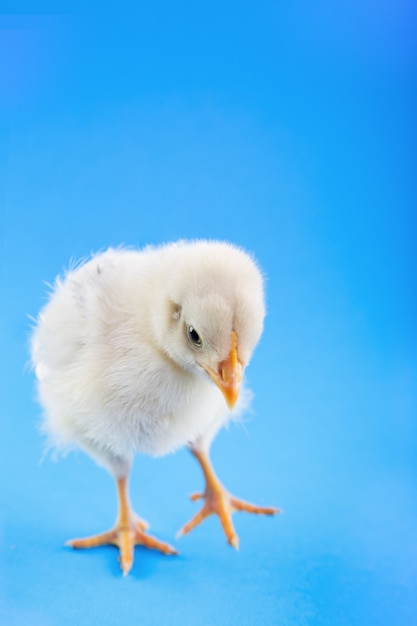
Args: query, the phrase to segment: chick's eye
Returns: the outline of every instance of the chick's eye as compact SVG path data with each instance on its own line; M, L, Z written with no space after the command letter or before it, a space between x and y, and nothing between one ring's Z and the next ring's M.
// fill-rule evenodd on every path
M189 326L188 329L188 334L189 338L193 344L197 346L201 346L202 345L202 341L199 335L193 326Z

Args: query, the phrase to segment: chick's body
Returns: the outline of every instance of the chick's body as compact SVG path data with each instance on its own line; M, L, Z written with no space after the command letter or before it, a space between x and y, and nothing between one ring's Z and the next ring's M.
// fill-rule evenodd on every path
M230 416L225 400L231 405L236 403L241 371L246 365L262 331L264 312L262 277L252 259L240 249L225 243L200 241L188 243L184 242L138 251L109 249L57 280L49 302L40 314L32 342L32 356L36 371L40 399L44 409L44 429L53 445L60 447L80 446L111 472L118 481L126 481L135 451L160 456L188 443L200 462L199 454L206 455L211 439ZM122 552L122 568L126 574L132 563L123 564ZM143 543L137 536L133 543Z
M155 252L110 251L97 256L76 271L69 273L64 282L59 282L52 299L42 314L34 339L34 355L41 399L46 411L45 427L55 441L60 444L76 443L108 456L131 458L134 451L152 454L163 454L196 439L216 417L225 417L227 410L221 395L212 382L179 367L169 356L155 335L149 316L161 289L170 279L170 267L162 263ZM165 270L165 279L160 275Z

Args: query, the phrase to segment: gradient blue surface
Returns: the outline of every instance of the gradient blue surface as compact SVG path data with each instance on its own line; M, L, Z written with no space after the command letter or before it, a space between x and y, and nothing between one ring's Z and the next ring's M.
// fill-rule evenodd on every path
M121 3L88 12L74 4L6 2L0 20L0 223L1 241L0 622L9 626L156 624L324 626L407 625L417 624L416 254L415 12L411 2L299 2L268 2L152 4L152 8L129 9ZM182 556L169 558L139 549L131 576L122 579L114 548L75 553L62 545L66 539L103 530L113 524L116 502L111 478L80 452L54 463L48 456L43 463L33 376L27 368L30 315L35 316L45 300L46 286L70 261L111 245L140 245L194 237L227 239L254 251L268 278L268 316L264 336L247 374L256 398L244 424L220 433L213 446L213 459L219 475L236 495L261 503L280 505L286 513L275 519L234 516L242 547L237 554L228 547L214 517L176 544ZM203 485L198 467L185 451L161 459L137 458L132 479L133 502L158 536L169 541L196 509L186 496Z

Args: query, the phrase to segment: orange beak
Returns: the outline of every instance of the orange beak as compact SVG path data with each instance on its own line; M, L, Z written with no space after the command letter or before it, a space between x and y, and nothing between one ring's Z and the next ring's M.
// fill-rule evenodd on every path
M230 410L234 408L239 396L240 385L242 378L243 368L237 356L237 338L236 333L232 330L231 337L232 339L230 352L228 357L219 363L217 372L208 366L203 366L222 393Z

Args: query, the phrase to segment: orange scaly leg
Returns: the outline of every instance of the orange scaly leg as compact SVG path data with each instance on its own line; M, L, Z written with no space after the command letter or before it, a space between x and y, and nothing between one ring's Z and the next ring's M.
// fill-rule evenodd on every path
M155 549L165 554L177 554L176 550L168 544L159 541L147 533L145 531L148 525L145 521L140 519L133 511L129 502L127 486L127 477L117 479L117 483L119 506L119 512L114 528L104 533L81 539L74 539L66 542L65 544L77 549L82 548L88 548L111 544L119 547L120 553L119 561L124 575L128 574L132 567L134 559L134 545L141 545L151 549Z
M206 488L204 493L197 493L190 496L191 500L195 501L204 498L205 502L201 510L178 532L177 537L188 533L211 514L217 514L219 518L229 544L237 549L239 546L239 540L234 528L231 517L235 511L246 511L251 513L271 515L282 512L280 509L272 507L262 507L253 505L237 498L228 493L217 477L211 464L208 454L204 451L193 449L191 447L191 451L201 466L206 482Z

